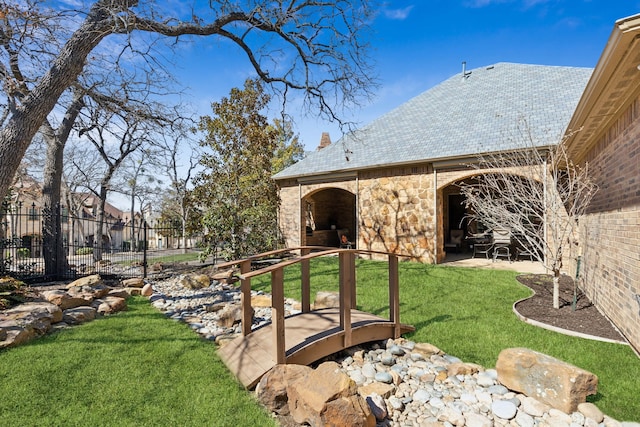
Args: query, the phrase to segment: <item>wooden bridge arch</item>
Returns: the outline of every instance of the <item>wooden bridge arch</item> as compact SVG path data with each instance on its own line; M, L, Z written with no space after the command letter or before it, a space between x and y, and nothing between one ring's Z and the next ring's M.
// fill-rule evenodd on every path
M265 373L277 364L291 363L307 365L324 357L358 344L390 338L398 338L402 334L416 330L411 326L400 323L398 267L398 255L389 253L354 249L300 247L268 252L245 259L219 264L217 268L240 267L242 318L242 335L219 349L218 354L226 365L245 387L253 388ZM389 320L356 309L356 254L374 254L388 255L389 287ZM335 254L339 256L339 308L311 310L310 287L310 259ZM252 331L251 278L268 273L271 274L272 322ZM300 263L301 269L301 313L284 318L284 267ZM299 251L301 255L251 272L251 262L291 251Z

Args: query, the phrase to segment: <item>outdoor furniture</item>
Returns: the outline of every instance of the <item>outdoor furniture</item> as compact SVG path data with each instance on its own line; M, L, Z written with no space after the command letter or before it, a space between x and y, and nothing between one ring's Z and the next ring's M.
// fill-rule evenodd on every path
M463 237L464 235L464 231L460 229L451 229L450 232L450 237L449 241L445 243L445 250L450 248L454 249L456 253L459 253L462 246Z
M493 229L493 261L495 262L498 257L503 257L511 261L511 255L510 251L511 241L511 231L506 228L499 228L497 227Z
M470 245L473 245L473 258L478 254L483 255L488 259L491 251L493 247L493 243L491 234L487 233L480 234L472 234L467 237Z

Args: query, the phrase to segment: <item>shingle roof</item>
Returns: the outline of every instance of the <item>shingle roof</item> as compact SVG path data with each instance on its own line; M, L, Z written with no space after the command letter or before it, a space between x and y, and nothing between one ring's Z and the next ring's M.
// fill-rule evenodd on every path
M508 63L499 63L467 71L465 79L460 73L410 100L326 148L312 153L304 159L275 175L276 179L300 177L417 162L435 161L483 153L508 150L522 146L522 141L508 136L522 119L526 120L528 129L537 139L536 144L541 146L557 143L564 132L593 70L589 68L532 65Z

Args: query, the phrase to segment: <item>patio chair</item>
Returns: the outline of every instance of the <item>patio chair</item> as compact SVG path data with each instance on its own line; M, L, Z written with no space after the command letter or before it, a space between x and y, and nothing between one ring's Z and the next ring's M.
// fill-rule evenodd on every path
M493 242L494 246L493 251L493 261L495 262L498 257L506 257L511 263L511 255L510 251L511 241L511 231L506 228L493 228Z
M479 234L471 235L469 239L473 246L473 255L474 259L477 254L481 255L485 255L486 258L489 259L489 255L493 248L493 242L491 234L487 233L483 234Z
M449 241L445 243L445 251L451 247L456 253L459 253L462 246L464 231L460 229L451 229L450 232L450 236Z

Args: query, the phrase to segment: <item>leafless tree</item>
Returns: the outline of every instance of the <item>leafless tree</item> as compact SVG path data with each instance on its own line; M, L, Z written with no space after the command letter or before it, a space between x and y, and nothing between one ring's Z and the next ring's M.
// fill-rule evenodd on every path
M5 162L0 170L0 198L4 197L22 158L33 137L53 110L60 98L78 78L91 59L90 54L108 36L115 36L112 40L121 50L116 60L126 57L125 52L135 52L144 62L161 63L149 48L156 36L167 36L177 44L187 36L214 36L232 42L243 52L259 77L282 95L283 103L292 91L302 93L307 111L340 121L342 106L356 104L369 94L373 83L364 35L372 16L367 0L287 1L247 0L238 2L225 0L212 1L189 10L165 10L156 2L141 0L96 0L86 10L65 11L44 7L44 1L15 2L3 1L0 19L0 42L11 38L3 21L9 17L28 17L35 13L54 17L65 16L83 17L58 52L54 52L51 61L41 60L43 72L23 81L28 82L29 90L23 95L10 99L0 117L0 157ZM0 71L8 93L15 82L11 74L11 55L2 52ZM28 45L28 55L37 59L37 52Z
M525 249L553 273L553 308L559 308L559 279L564 258L578 246L578 220L585 212L597 188L589 173L588 165L581 167L573 163L568 156L562 141L555 145L539 146L526 121L522 121L512 136L522 147L513 151L482 156L474 167L479 172L474 178L461 184L461 192L466 198L469 219L482 223L490 229L508 229L517 246Z
M191 212L194 208L188 199L190 184L199 162L198 146L187 126L183 125L176 127L172 133L163 134L161 141L156 141L162 148L160 159L160 167L169 180L170 190L174 199L172 204L165 204L165 208L173 210L168 215L180 218L181 228L181 248L186 254L187 246L187 225L190 219Z

